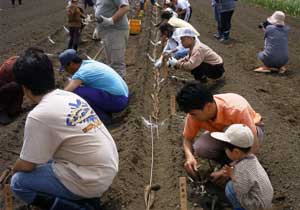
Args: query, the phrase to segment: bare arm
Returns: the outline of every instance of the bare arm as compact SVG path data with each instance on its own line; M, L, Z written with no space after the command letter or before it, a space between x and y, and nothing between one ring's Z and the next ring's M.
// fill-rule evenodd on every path
M33 170L34 168L35 170L36 164L20 159L17 159L13 168L13 173L20 172L29 172Z
M195 171L197 171L197 162L193 154L193 150L192 147L193 141L192 139L188 139L184 138L183 141L183 149L185 154L186 160L185 165L184 165L187 172L192 175L195 175Z
M114 23L118 22L129 10L129 6L127 5L121 5L117 11L112 17Z
M69 84L64 88L65 91L69 91L72 92L78 87L81 85L82 85L83 82L80 80L70 80Z

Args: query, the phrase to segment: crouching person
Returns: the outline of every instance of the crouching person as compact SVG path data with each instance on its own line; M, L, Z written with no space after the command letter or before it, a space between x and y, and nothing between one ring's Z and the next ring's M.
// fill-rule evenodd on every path
M242 124L234 124L229 126L225 132L212 132L211 136L224 144L226 156L233 162L229 165L225 165L220 171L231 179L226 185L225 192L227 198L232 205L234 210L257 210L270 209L273 196L273 188L266 172L259 162L255 155L251 153L251 148L254 142L254 136L250 128Z
M189 49L189 54L185 57L179 60L174 58L170 58L168 62L169 66L177 68L189 72L193 75L195 79L202 82L206 82L208 78L215 80L221 78L224 72L223 59L214 51L210 48L204 44L197 40L197 36L190 28L186 28L180 35L181 43L183 47Z
M69 83L65 88L66 91L70 91L75 93L85 99L104 123L108 125L111 121L112 113L122 112L128 105L128 89L127 85L120 75L107 65L93 60L83 60L77 55L76 51L72 49L68 49L60 54L59 57L62 66L68 73L73 74L72 78Z
M15 63L18 57L17 56L13 56L8 59L2 64L0 66L0 124L4 124L2 125L8 124L12 122L14 117L15 117L21 112L23 99L23 93L22 89L20 85L16 83L12 70Z
M264 65L254 70L255 72L270 73L273 69L280 73L284 73L288 70L285 66L288 62L288 35L290 28L284 24L285 14L280 11L275 11L272 16L266 19L268 20L262 24L258 26L263 29L265 33L264 38L264 50L258 53L258 58Z
M38 105L27 115L24 133L24 141L20 156L16 162L13 169L14 174L11 181L11 188L15 195L27 203L43 209L62 210L72 210L76 209L85 210L91 210L98 209L100 205L100 196L108 189L117 173L118 169L118 155L115 143L113 139L94 111L85 100L73 93L55 88L55 82L52 64L46 55L38 51L27 51L24 55L20 56L15 65L13 71L17 82L22 85L25 96Z

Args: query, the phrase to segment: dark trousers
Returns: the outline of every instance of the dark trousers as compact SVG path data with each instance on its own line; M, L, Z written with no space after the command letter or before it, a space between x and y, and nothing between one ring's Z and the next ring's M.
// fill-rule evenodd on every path
M18 114L21 110L21 108L23 100L23 92L21 88L17 83L13 82L11 82L7 83L0 80L0 109L5 111L8 114L12 116Z
M220 13L220 32L222 36L226 39L230 38L229 37L231 26L231 22L232 16L234 12L234 10L231 11L223 12Z
M70 27L69 29L70 41L69 39L68 49L73 49L77 51L78 46L80 38L80 32L81 28L79 27Z
M106 125L110 123L111 119L112 113L117 113L123 111L128 105L128 97L124 96L119 96L110 94L107 92L99 89L87 87L79 87L74 90L74 93L85 99L102 121Z
M15 5L15 0L11 0L12 5ZM22 0L18 0L20 6L22 4Z
M216 79L220 78L223 74L225 70L224 69L223 64L212 65L207 63L202 62L198 67L197 67L191 71L191 74L194 76L195 80L198 80L202 82L205 82L207 78Z

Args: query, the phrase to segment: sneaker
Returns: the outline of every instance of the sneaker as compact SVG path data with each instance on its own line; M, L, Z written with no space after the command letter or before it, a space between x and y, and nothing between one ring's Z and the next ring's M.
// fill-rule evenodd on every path
M229 42L229 38L221 37L222 38L218 39L221 43L228 43Z
M261 67L259 67L253 70L254 72L265 73L270 73L271 71L269 67L263 66Z
M283 66L279 69L278 73L281 74L283 74L288 70L287 67Z
M220 34L219 33L216 33L213 35L214 37L215 38L218 40L222 38Z

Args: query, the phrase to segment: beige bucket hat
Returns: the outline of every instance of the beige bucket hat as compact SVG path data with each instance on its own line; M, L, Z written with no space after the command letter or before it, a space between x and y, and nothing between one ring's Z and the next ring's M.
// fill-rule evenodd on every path
M285 25L284 21L285 19L285 14L281 11L277 11L273 13L272 16L271 15L268 19L267 17L267 21L274 25Z

